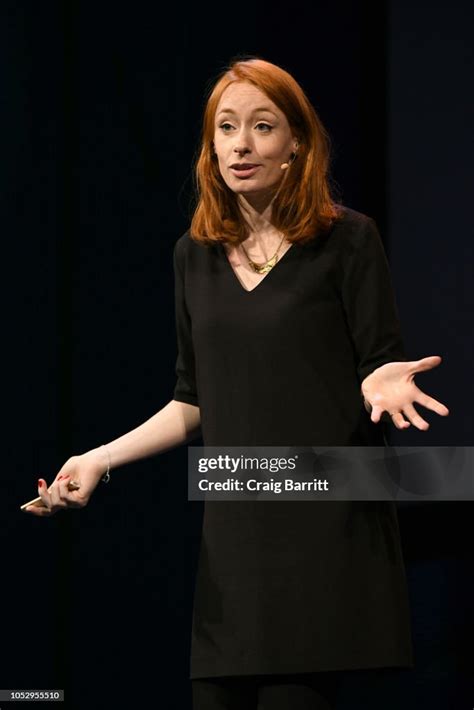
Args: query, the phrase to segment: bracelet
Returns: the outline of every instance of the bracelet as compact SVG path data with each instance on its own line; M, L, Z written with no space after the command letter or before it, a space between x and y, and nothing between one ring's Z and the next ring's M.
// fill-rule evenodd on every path
M106 473L101 477L101 479L104 483L108 483L110 481L110 477L111 459L109 450L108 450L105 445L100 445L106 448L106 449L108 457L108 465Z

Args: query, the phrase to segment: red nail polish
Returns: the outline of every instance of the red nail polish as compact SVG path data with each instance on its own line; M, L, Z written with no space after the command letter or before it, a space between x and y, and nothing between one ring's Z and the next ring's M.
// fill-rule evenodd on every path
M38 479L38 487L40 487L41 488L43 484L42 480L40 479Z

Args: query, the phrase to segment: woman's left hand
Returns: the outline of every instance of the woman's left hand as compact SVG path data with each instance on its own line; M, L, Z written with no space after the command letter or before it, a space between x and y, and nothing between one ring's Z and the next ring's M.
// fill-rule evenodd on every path
M427 430L430 426L418 413L413 405L414 401L442 416L448 415L449 411L446 406L421 391L414 382L414 377L417 373L431 369L439 365L442 360L440 356L429 356L416 361L388 363L376 369L362 382L361 389L366 406L370 404L371 421L375 423L379 422L384 411L390 415L395 426L399 429L405 429L410 426L410 422L420 430Z

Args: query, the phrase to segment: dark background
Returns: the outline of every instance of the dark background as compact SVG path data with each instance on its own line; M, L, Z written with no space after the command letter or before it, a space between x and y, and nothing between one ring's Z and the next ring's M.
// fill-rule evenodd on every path
M206 89L236 53L254 53L289 70L306 91L333 139L333 174L345 204L376 218L389 255L408 354L411 360L439 353L443 365L417 378L418 385L451 409L448 419L421 410L431 425L429 432L393 432L392 443L473 446L472 319L472 160L472 106L470 102L472 3L408 1L246 4L209 2L158 8L156 3L32 2L10 0L1 5L0 33L3 109L1 113L4 300L4 484L1 547L3 561L0 688L66 688L66 708L139 707L190 708L188 662L193 588L202 513L201 504L187 502L186 447L114 470L110 485L101 484L87 508L43 520L20 514L19 505L34 496L39 475L50 481L68 457L111 440L142 423L173 398L175 350L172 257L173 244L189 226L192 167ZM416 670L348 679L340 700L340 708L472 708L474 693L468 679L473 670L472 502L402 506L400 518L412 609Z

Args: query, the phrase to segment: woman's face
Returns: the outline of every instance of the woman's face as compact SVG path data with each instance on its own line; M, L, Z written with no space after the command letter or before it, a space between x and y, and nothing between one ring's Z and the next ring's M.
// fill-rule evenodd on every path
M243 196L256 196L271 195L285 173L280 166L289 160L292 151L296 150L297 144L285 115L261 90L247 82L235 82L227 87L218 104L215 117L214 146L221 174L225 182L232 191ZM240 169L236 166L246 164L255 166L248 169Z

